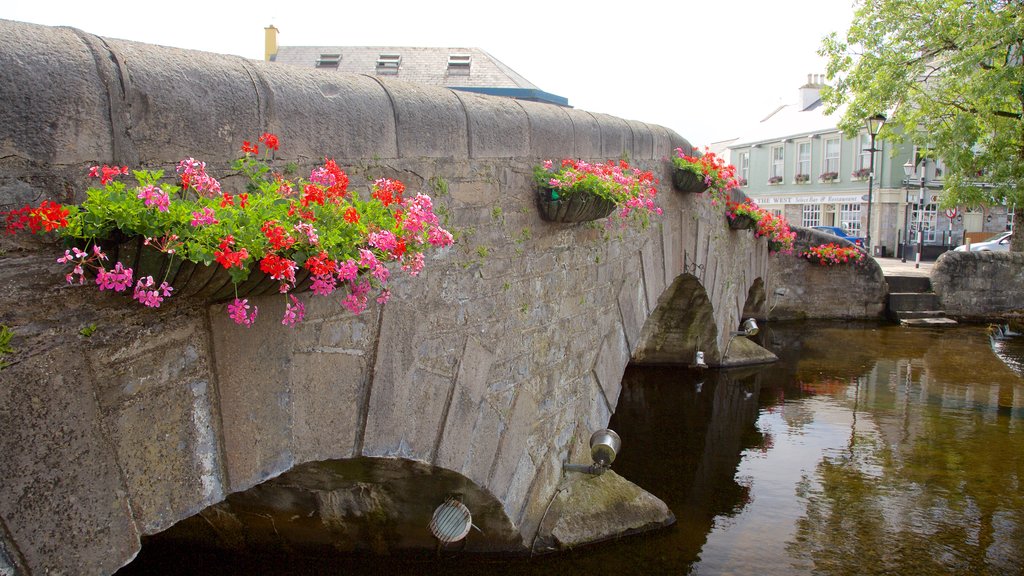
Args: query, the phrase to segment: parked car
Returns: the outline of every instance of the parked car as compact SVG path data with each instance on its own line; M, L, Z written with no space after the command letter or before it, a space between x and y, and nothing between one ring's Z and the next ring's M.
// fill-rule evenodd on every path
M1012 232L1006 232L999 233L983 241L969 244L969 251L1009 251L1012 236ZM957 251L968 251L968 245L960 245L953 250Z
M865 244L864 238L849 235L843 228L836 226L812 226L811 228L849 241L861 248L864 248Z

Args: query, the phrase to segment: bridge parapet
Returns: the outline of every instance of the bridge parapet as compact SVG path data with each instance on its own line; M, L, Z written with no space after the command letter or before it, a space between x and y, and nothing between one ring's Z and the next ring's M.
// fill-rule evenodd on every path
M47 572L111 573L136 554L140 535L151 534L305 463L372 457L418 462L460 474L498 502L509 523L529 542L562 478L562 462L582 460L590 432L606 425L617 403L624 366L643 348L645 325L676 278L687 273L706 294L713 326L707 343L713 359L737 325L753 285L766 274L767 254L763 240L726 229L722 212L697 195L679 195L662 185L663 218L645 230L545 223L536 214L531 168L544 158L579 157L601 160L625 156L669 181L665 157L688 142L666 128L578 110L252 62L244 59L100 38L79 31L0 21L0 96L7 105L0 109L0 205L5 209L47 198L65 202L82 200L87 166L102 163L169 169L187 155L204 160L219 174L236 155L240 141L271 130L283 141L281 160L307 169L328 155L348 170L355 190L382 176L402 178L410 188L431 193L459 235L456 246L431 258L420 279L394 282L392 300L355 318L325 299L309 299L306 322L293 332L266 320L247 330L226 321L223 304L178 301L157 310L129 308L122 298L61 286L51 244L37 238L5 237L0 243L0 322L15 329L16 363L0 373L0 445L6 480L0 488L0 565L27 574ZM255 301L266 319L282 312L282 299L268 296Z

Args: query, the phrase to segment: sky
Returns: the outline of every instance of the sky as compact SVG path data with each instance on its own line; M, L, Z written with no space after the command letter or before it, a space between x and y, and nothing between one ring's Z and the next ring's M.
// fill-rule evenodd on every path
M477 47L485 50L543 90L567 98L575 108L666 126L698 146L742 136L778 106L795 101L798 87L806 82L808 73L825 73L825 61L816 54L823 37L830 32L844 33L852 20L852 0L750 0L593 2L420 0L312 2L306 0L229 2L185 0L149 3L114 0L101 1L6 1L0 7L0 18L56 26L72 26L100 36L263 59L265 26L278 27L280 46L324 45Z

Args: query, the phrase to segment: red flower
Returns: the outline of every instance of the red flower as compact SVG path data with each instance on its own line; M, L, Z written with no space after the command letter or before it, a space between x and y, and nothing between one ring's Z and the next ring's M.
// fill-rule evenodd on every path
M243 153L248 154L258 155L259 149L258 151L258 146L253 144L248 141L243 141L242 150Z
M222 199L220 203L220 207L234 206L234 201L232 195L227 193L222 193Z
M291 283L295 283L295 275L296 263L290 259L284 258L275 254L268 254L260 261L260 269L274 280L285 280Z
M236 266L240 268L244 268L244 260L248 258L248 253L246 249L235 251L231 248L235 242L233 236L229 235L220 242L219 250L215 252L215 260L219 263L226 269Z
M243 209L247 208L248 205L249 195L248 193L243 193L238 195L239 201L239 207Z
M128 170L127 166L118 167L114 166L103 165L102 168L99 166L90 166L89 177L99 177L101 185L106 185L115 177L122 174L126 175L128 174Z
M405 190L405 186L402 182L385 178L374 181L372 196L382 202L386 206L396 203L402 203L402 194Z
M326 199L326 197L323 189L313 184L307 184L304 189L304 192L301 201L302 206L308 207L311 202L322 206Z
M336 263L328 257L327 251L323 251L319 254L311 257L306 260L305 267L315 276L324 276L332 274L336 268Z
M261 230L267 238L275 250L281 250L290 248L295 244L296 240L288 234L285 229L274 221L267 221L262 225Z
M278 136L268 132L263 134L259 137L259 141L265 144L268 149L276 151L279 149L279 145Z
M359 222L360 217L358 211L354 207L350 207L345 210L344 219L345 221L354 224Z
M327 191L328 196L336 202L343 198L347 190L349 180L345 172L337 165L333 159L326 159L324 167L329 174L333 176L334 184L329 187Z

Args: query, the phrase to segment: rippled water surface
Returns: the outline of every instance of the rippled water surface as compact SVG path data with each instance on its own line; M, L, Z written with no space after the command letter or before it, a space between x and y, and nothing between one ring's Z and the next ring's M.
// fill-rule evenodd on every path
M785 575L794 574L1024 574L1024 387L1024 339L1017 337L992 343L985 328L917 329L875 325L798 324L766 327L759 336L782 360L768 367L699 374L676 368L629 368L612 426L624 438L616 471L664 500L678 517L677 525L659 532L529 561L481 563L454 556L436 560L234 558L224 554L199 556L152 541L124 574L617 574Z

